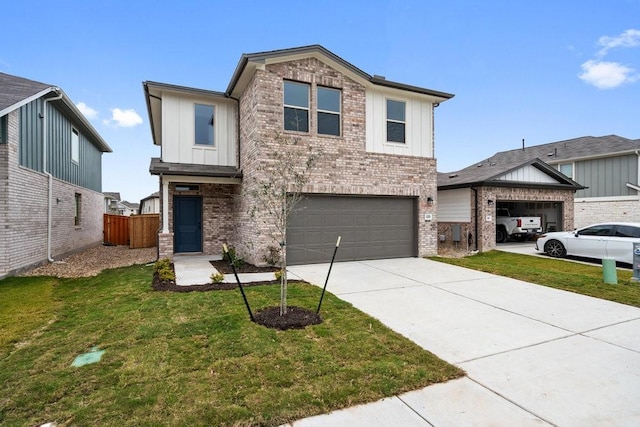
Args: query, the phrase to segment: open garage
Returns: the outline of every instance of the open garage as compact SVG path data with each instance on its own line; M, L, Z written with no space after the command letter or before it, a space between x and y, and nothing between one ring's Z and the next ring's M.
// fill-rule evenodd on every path
M289 220L287 230L287 264L297 264L331 262L337 238L341 235L341 243L336 259L342 261L407 257L417 256L417 199L408 197L367 197L316 195L309 195L299 202Z

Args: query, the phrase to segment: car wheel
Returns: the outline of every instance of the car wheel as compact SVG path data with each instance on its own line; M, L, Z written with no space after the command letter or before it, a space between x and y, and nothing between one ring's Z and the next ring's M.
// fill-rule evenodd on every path
M505 227L498 227L496 230L496 242L498 243L502 243L506 241L507 240L507 236L506 231L504 228Z
M558 258L566 256L566 250L564 246L560 241L556 240L551 240L546 243L544 248L546 253L550 256Z

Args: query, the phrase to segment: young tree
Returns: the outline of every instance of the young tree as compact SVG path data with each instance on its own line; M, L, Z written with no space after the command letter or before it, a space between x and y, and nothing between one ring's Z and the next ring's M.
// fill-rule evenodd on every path
M255 180L249 187L248 191L254 202L248 213L252 218L261 217L272 230L269 236L280 249L281 288L280 297L280 316L285 315L287 311L287 282L286 233L289 216L293 213L298 202L304 197L302 192L303 188L308 182L310 174L321 154L319 150L314 151L310 145L302 143L300 138L277 133L266 146L272 147L265 158L259 163Z

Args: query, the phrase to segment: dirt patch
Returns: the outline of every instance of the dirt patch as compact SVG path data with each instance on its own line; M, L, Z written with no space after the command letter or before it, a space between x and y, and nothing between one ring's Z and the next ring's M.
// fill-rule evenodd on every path
M280 315L280 307L269 307L260 311L254 315L255 322L266 327L280 330L297 329L302 329L308 326L322 323L322 318L313 311L303 308L295 306L288 306L286 315Z
M50 263L21 274L23 276L49 276L71 278L97 276L102 270L122 267L137 264L144 264L155 262L157 258L157 248L130 249L128 246L110 246L100 245L81 252L76 253L53 263Z

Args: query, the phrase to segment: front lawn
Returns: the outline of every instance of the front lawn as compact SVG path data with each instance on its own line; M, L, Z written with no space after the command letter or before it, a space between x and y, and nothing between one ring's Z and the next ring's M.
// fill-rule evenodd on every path
M95 278L67 279L21 277L0 281L0 385L0 425L38 425L49 422L65 425L275 425L404 392L462 376L463 372L437 358L331 294L325 295L321 313L324 323L300 330L276 331L250 322L238 290L183 293L157 292L151 289L152 267L133 266L103 272ZM321 289L307 284L290 284L288 304L315 309ZM256 286L245 290L254 310L274 305L279 299L279 286ZM70 365L77 356L95 347L105 351L100 362L76 368Z
M640 284L629 282L633 273L629 270L617 270L618 285L604 284L602 267L554 259L549 259L494 250L462 258L451 258L433 257L432 260L513 278L537 284L582 294L625 304L640 307Z

